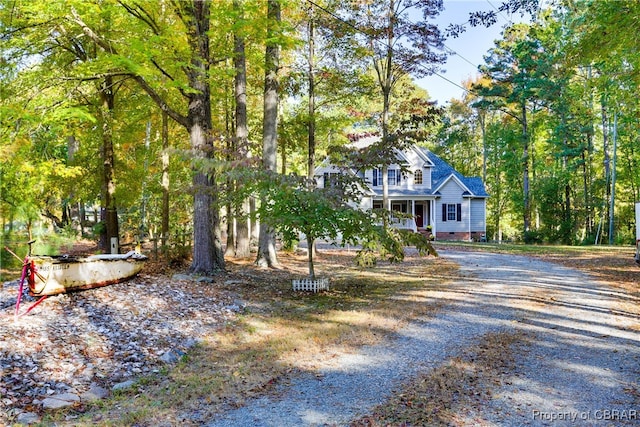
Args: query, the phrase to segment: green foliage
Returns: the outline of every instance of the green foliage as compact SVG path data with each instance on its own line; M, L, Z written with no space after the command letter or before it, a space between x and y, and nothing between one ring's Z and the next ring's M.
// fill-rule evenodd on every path
M333 145L345 145L347 128L358 122L359 130L378 131L384 109L383 96L374 96L384 82L389 98L386 142L352 160L362 167L393 161L391 146L419 140L427 142L465 175L486 174L488 235L495 240L501 234L530 241L575 243L608 236L607 223L613 214L617 242L627 242L633 228L633 202L640 199L640 155L638 135L640 108L636 95L640 72L637 33L638 2L625 0L614 2L593 1L558 4L553 10L541 11L534 24L519 24L507 30L487 57L485 81L472 87L469 98L450 104L436 137L439 114L428 101L428 94L415 87L410 78L424 72L441 59L437 52L440 36L427 18L416 27L399 15L395 33L401 45L393 52L386 51L388 2L325 4L326 9L369 24L366 36L316 8L315 121L318 160ZM135 82L132 74L144 79L172 112L187 111L188 99L199 91L190 85L189 74L194 70L184 22L173 6L158 2L19 1L0 8L0 185L0 217L7 229L34 229L45 217L61 230L71 226L62 222L65 206L92 205L101 199L102 186L100 83L110 74L115 98L112 127L115 155L116 195L124 233L134 234L142 227L155 234L161 216L160 111ZM400 260L399 249L406 244L421 245L399 231L375 228L386 216L372 211L362 216L347 203L356 193L349 182L341 191L312 189L306 182L252 174L250 190L267 194L271 201L260 214L274 221L284 238L294 239L301 233L313 238L347 238L363 243L362 262L371 265L377 258ZM242 1L243 20L229 2L211 2L210 71L207 81L213 97L211 111L216 153L227 143L233 112L230 34L237 32L247 39L249 134L251 158L259 160L266 14L264 1ZM283 47L281 85L287 97L278 134L284 169L303 175L306 171L308 112L307 46L301 43L309 16L298 3L285 3L277 39ZM249 192L226 186L227 170L252 163L246 158L229 165L226 154L204 159L174 155L190 146L187 132L170 125L171 225L182 234L192 233L193 169L217 176L216 197L237 207ZM618 155L615 210L609 213L612 179L614 114L618 119L617 137ZM529 165L532 230L524 234L524 160ZM414 49L420 38L404 37L416 29L434 35L428 49ZM111 44L112 52L90 37L82 22ZM491 15L473 15L471 24L489 24ZM535 1L511 0L504 3L510 10ZM393 53L394 68L386 71L381 61ZM431 19L440 9L436 1L426 11ZM524 159L523 142L529 142L528 159ZM386 43L361 43L366 37Z
M399 230L404 234L403 239L406 246L414 246L420 255L423 256L431 255L437 257L438 254L429 238L421 233L412 232L411 230Z
M400 239L400 234L397 229L380 226L374 226L363 236L362 244L362 248L355 257L355 261L358 266L365 267L370 267L375 265L380 257L390 262L400 262L404 257L404 247Z
M400 229L388 227L374 226L369 229L367 233L363 234L361 242L362 248L355 257L355 261L358 266L365 267L375 266L380 258L392 263L402 262L405 256L405 247L410 246L415 247L421 257L429 255L438 256L437 252L428 238L422 234L405 229Z
M384 217L390 218L390 213L383 210L362 210L350 205L349 202L361 196L358 178L347 175L339 177L327 188L318 188L310 185L305 178L292 175L286 176L248 170L235 176L243 176L243 181L250 182L249 176L253 177L253 185L244 186L245 190L260 194L266 202L259 207L257 212L261 222L270 225L280 234L285 242L297 241L303 234L310 248L317 239L329 240L342 245L350 244L363 246L356 257L357 264L364 266L373 266L380 257L392 262L401 262L404 258L404 247L414 245L421 256L437 254L429 239L423 235L412 231L380 226ZM310 256L310 275L313 275L313 261Z
M310 187L306 179L295 175L285 176L267 173L255 181L253 187L247 186L246 188L257 192L265 197L266 202L259 207L258 212L261 221L271 226L283 235L286 240L296 240L300 234L304 234L308 241L312 242L317 239L337 240L339 236L345 244L354 242L361 230L366 229L370 223L369 217L359 210L349 207L348 202L356 195L350 191L358 189L351 184L344 181L334 187L326 188L320 188Z
M638 72L638 55L631 47L631 19L638 7L635 2L578 2L565 9L542 10L531 24L517 24L508 29L486 57L485 78L473 85L465 104L471 107L470 111L459 105L452 105L442 131L439 149L445 150L458 170L468 170L486 159L486 181L488 193L488 232L494 240L504 234L527 241L571 244L583 241L594 241L596 235L609 235L606 226L610 215L611 173L613 154L613 115L618 117L617 139L619 160L615 207L616 232L624 232L623 224L629 222L628 208L640 195L638 176L638 155L636 138L626 133L637 126L638 102L628 96L634 92L629 83ZM523 225L528 218L532 227L525 232ZM629 13L618 20L620 7ZM478 129L483 127L486 132L484 141ZM608 36L600 43L604 31ZM525 174L529 180L528 187L524 179Z

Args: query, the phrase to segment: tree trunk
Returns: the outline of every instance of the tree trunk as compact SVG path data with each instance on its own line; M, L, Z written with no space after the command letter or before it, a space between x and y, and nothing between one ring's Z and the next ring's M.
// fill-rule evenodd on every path
M233 203L230 201L226 204L227 218L226 222L227 228L227 241L225 250L224 255L229 256L235 257L236 250L235 221L235 211ZM233 191L234 187L234 184L232 180L228 180L228 187L229 191Z
M591 234L592 230L591 211L591 206L589 194L588 175L588 170L586 150L583 150L581 154L582 166L582 176L583 198L585 208L584 229L582 241L586 238L586 236Z
M313 4L310 4L309 9L308 36L308 85L309 83L308 94L309 101L308 110L309 115L308 122L308 160L307 158L308 173L307 177L311 183L314 178L315 160L316 145L315 136L315 63L314 58L315 54L314 37L314 19L315 21Z
M315 280L315 273L313 261L314 252L312 249L315 245L315 239L309 239L309 237L307 242L308 246L308 261L309 273L309 277L311 280Z
M209 71L210 67L209 48L210 2L206 1L194 1L190 11L193 19L188 21L188 43L194 51L188 73L190 86L194 91L190 94L187 118L187 126L196 163L198 159L213 159L214 155L211 114L211 100L209 82ZM194 204L193 227L193 257L191 270L196 273L208 274L224 269L224 258L222 250L219 210L214 169L206 171L199 167L195 167L193 179Z
M386 56L381 64L374 61L383 97L382 126L382 143L385 150L390 144L389 137L390 98L394 82L393 77L393 44L395 28L394 24L396 20L394 2L393 0L389 3L388 30L388 35ZM388 165L386 162L382 167L383 201L383 209L392 210L389 204L388 189ZM384 219L384 228L388 226L387 216L385 214Z
M522 125L523 131L522 135L523 141L523 156L522 160L523 170L523 211L524 233L525 240L530 230L530 222L531 214L530 210L529 185L529 139L527 123L526 103L523 101L521 106L522 112Z
M483 109L478 109L478 118L481 126L482 148L483 154L482 159L483 157L482 164L482 175L483 183L487 183L487 161L486 126L486 111Z
M263 165L264 169L275 173L277 166L277 125L278 103L278 80L277 75L279 64L279 47L277 42L272 41L274 36L274 28L280 21L280 5L279 0L269 0L267 16L268 22L265 67L264 108L263 133ZM273 267L278 265L275 244L275 234L271 228L262 221L260 229L259 245L256 264L265 267Z
M234 81L235 105L235 133L238 157L242 160L249 156L248 142L247 109L246 82L246 67L245 40L243 35L238 32L234 36L234 59L235 77ZM236 245L235 256L241 258L246 258L250 256L250 244L248 211L249 211L248 201L246 200L237 208L236 215ZM241 10L241 4L238 0L234 0L234 9Z
M100 111L102 126L102 133L103 145L102 149L103 171L103 205L101 211L101 215L105 225L103 237L101 239L101 248L106 253L112 252L119 253L119 232L117 210L115 195L116 188L114 152L113 141L113 113L115 106L115 94L113 88L113 81L112 77L105 77L101 84L100 95L102 103L100 107Z
M83 202L78 202L79 221L80 225L80 235L81 237L85 237L86 213L85 207Z
M591 176L592 164L591 154L593 150L594 123L591 119L586 135L586 140L587 144L585 148L582 152L583 191L583 196L585 207L585 216L583 240L593 232L594 220L594 214L591 190L591 184L592 180ZM589 100L587 106L588 109L593 109L593 92L590 90ZM587 78L584 85L588 85L591 79L591 67L587 67Z
M609 214L609 206L608 202L610 199L610 156L609 140L608 136L609 134L608 130L610 126L604 99L604 96L601 100L601 115L603 134L603 164L605 176L605 200L602 204L603 210L601 217L601 225L606 219L608 222ZM597 238L595 244L599 243Z
M615 200L616 174L617 152L617 137L618 117L617 110L614 114L613 139L613 162L611 168L611 193L609 213L609 245L613 245L615 236Z
M230 101L232 90L235 94L235 88L232 89L229 85L225 84L224 99L225 125L226 159L230 163L237 160L237 151L238 147L237 140L235 136L235 115L231 111ZM234 257L236 252L236 243L235 226L237 210L235 202L229 197L226 203L226 245L224 255ZM227 193L230 195L235 193L238 184L236 180L231 177L226 177L226 183ZM235 105L235 101L232 103Z
M259 222L256 218L256 199L253 197L249 197L249 222L250 234L250 242L257 242L259 238L259 230L260 226Z
M563 223L561 227L562 234L561 236L563 244L571 244L573 239L573 224L571 204L571 180L569 174L569 146L568 135L563 130L564 134L563 139L562 162L563 178L565 186L564 187L564 200ZM562 113L561 121L563 129L566 129L566 118Z
M235 208L236 203L229 197L226 204L226 246L224 255L227 256L235 257L236 249L235 220L237 209ZM225 110L226 142L227 162L233 162L237 158L237 143L235 137L230 136L235 132L235 124L231 123L233 119L230 113L230 108L227 102L228 96L225 96ZM228 194L234 194L238 184L236 180L227 176L226 185Z
M239 258L247 258L251 256L250 251L249 220L248 216L249 212L249 203L246 199L238 209L236 216L236 251L235 256Z
M315 113L316 107L315 84L315 22L314 5L310 2L309 9L308 36L308 113L308 148L307 171L308 185L311 190L315 187L314 174L315 170L316 148L316 118ZM312 280L314 277L312 259L313 255L317 253L317 249L314 241L312 242L307 242L310 260L310 273Z
M75 193L73 190L68 197L68 202L63 199L62 203L63 209L63 223L66 225L72 224L73 220L73 211L75 207L75 203L73 201L75 197ZM67 164L70 166L75 164L74 160L75 154L79 148L79 144L77 140L74 135L67 136ZM80 221L81 237L82 235L82 221Z
M162 114L162 145L163 149L161 158L162 166L161 189L162 187L162 205L161 244L161 250L166 256L168 248L167 248L169 233L169 190L170 186L169 165L169 153L168 130L168 117L167 113L163 111Z

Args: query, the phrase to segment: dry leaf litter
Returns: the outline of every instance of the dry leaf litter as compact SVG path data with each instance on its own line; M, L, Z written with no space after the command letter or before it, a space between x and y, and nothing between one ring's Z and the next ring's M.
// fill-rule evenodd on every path
M186 351L233 319L242 308L242 303L213 284L214 279L205 277L195 278L188 275L175 275L171 277L142 274L129 281L105 287L79 292L48 297L28 315L14 319L14 312L19 282L13 281L0 284L0 425L5 425L11 420L27 424L38 420L38 411L76 405L108 396L115 389L129 387L137 377L159 371L163 366L177 362ZM36 299L26 296L26 289L21 312Z

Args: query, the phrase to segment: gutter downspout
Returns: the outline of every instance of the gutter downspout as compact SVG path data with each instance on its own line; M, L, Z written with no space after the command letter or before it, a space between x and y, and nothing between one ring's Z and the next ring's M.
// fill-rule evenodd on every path
M468 225L469 241L472 241L471 226L471 210L472 200L470 197L468 200Z

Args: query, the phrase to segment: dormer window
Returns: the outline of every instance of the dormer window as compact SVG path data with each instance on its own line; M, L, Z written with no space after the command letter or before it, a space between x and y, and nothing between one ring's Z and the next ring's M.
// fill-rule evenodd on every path
M402 174L400 169L389 169L387 172L388 186L396 186L401 185L402 178ZM372 183L374 187L382 186L383 182L382 169L374 169L372 176Z
M388 172L388 184L389 186L393 186L400 185L401 181L401 171L398 169L389 169Z
M414 185L419 185L423 184L423 174L422 170L419 169L414 172Z
M373 177L372 182L373 186L382 186L382 173L381 169L373 169Z

